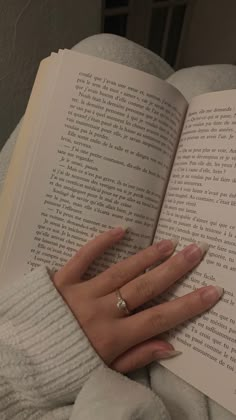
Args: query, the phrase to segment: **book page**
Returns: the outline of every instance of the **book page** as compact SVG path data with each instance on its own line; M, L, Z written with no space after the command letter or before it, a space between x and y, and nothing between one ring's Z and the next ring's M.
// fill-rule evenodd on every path
M200 265L183 280L179 281L176 287L172 287L163 299L172 299L207 285L218 285L225 288L224 296L219 303L203 315L170 332L171 341L183 354L174 360L163 363L168 368L215 400L229 410L236 414L236 250L236 90L202 95L195 98L190 105L180 141L156 233L156 240L177 235L180 240L178 250L193 241L206 241L210 246L209 250Z
M28 176L28 183L17 217L16 227L8 240L8 247L3 260L1 249L0 256L1 278L7 281L42 264L57 269L66 263L71 256L93 236L111 227L121 225L129 227L129 232L121 244L108 252L91 268L90 275L102 270L112 263L126 257L151 243L157 216L162 200L187 106L185 99L176 89L150 75L127 67L74 52L65 51L59 72L54 93L50 101L44 127L40 133L37 149Z
M27 112L24 117L19 135L9 167L9 169L0 198L0 229L1 247L5 254L11 230L14 229L15 220L15 216L18 212L17 204L19 204L19 197L21 197L27 179L28 169L32 163L32 157L35 152L40 126L40 121L43 117L41 113L46 112L47 106L42 107L42 104L48 99L52 85L52 79L50 76L54 75L55 79L56 69L58 60L53 56L42 61L33 88L33 94L30 99L27 108ZM41 90L42 82L46 90ZM7 230L8 234L4 235Z

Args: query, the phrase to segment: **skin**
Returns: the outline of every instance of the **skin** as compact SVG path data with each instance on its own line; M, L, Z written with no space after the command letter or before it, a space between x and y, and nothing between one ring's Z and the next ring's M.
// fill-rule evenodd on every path
M141 306L162 293L199 263L203 256L202 250L195 244L191 244L170 258L173 253L175 247L172 241L164 240L147 248L132 256L112 266L92 279L87 281L82 280L85 273L92 262L124 237L126 231L121 228L115 228L100 235L86 244L58 271L54 274L52 279L57 289L67 304L96 351L106 364L115 370L125 373L144 366L158 359L174 356L172 345L158 338L160 334L209 309L218 301L222 293L219 288L212 286L203 287L182 297L158 305L150 308L132 312ZM127 302L128 308L131 313L129 316L116 307L117 299L115 292L119 288L122 297ZM165 260L155 268L144 273L149 268L162 260Z

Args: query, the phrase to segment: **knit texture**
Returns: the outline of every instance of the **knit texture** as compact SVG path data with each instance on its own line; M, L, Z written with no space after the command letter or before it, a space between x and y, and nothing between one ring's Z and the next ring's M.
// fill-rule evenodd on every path
M2 290L0 300L0 353L1 367L0 388L1 392L0 407L0 419L22 419L34 413L33 417L38 418L50 410L72 404L75 400L79 392L93 370L103 363L90 344L71 312L54 286L45 267L40 267Z
M165 79L175 72L173 70L168 63L156 54L140 45L117 35L105 34L99 34L87 38L83 40L75 46L74 45L73 50L90 55L98 57L133 68L143 71L158 77L161 79Z
M82 419L87 420L95 419L108 420L172 420L160 398L143 385L134 382L124 376L102 366L94 373L85 385L78 397L75 406L75 412L77 407ZM71 420L78 420L78 418L72 414ZM98 388L98 383L102 384Z
M168 77L167 82L171 84L177 88L185 97L189 101L195 96L206 93L217 91L227 90L236 88L236 66L229 64L220 64L214 65L198 66L179 70Z

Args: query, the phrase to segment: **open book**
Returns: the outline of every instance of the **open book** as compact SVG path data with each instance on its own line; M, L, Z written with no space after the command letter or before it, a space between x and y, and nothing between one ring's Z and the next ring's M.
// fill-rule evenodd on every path
M64 50L42 61L36 80L10 166L0 203L0 272L2 281L9 282L42 264L55 269L64 265L76 250L96 234L117 225L125 225L130 228L123 241L95 262L87 275L91 276L114 263L163 238L179 237L179 249L193 241L205 241L211 245L208 253L197 268L167 292L164 299L173 299L205 285L216 284L225 287L224 297L214 308L203 315L171 331L169 339L183 355L161 363L169 369L236 414L236 164L236 91L227 91L197 96L189 105L180 92L169 84L143 72L97 58Z

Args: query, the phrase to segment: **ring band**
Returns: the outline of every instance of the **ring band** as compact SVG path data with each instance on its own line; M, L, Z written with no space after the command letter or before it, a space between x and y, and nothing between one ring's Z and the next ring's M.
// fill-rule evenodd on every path
M117 303L116 305L119 311L123 312L127 315L130 315L130 311L128 309L126 301L122 298L121 294L119 289L118 289L115 291L117 299Z

